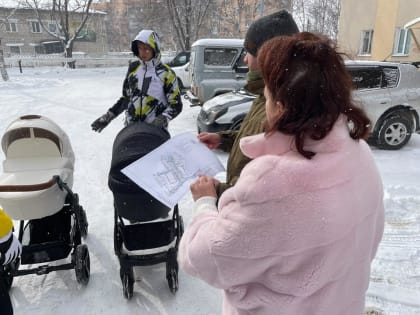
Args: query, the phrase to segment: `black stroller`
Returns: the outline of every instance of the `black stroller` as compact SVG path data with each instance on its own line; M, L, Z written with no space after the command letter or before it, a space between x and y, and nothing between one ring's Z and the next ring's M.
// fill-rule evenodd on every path
M34 115L21 117L10 124L2 138L2 147L6 157L3 163L3 173L0 177L0 202L5 211L12 219L20 221L18 235L19 240L22 244L22 254L19 260L5 266L0 267L0 280L6 288L10 289L14 277L30 274L40 275L59 270L75 269L76 278L78 282L84 285L88 283L90 275L90 261L88 247L80 240L88 234L88 225L85 211L79 203L78 195L72 192L74 160L74 155L68 137L60 127L45 117ZM67 263L50 265L46 264L19 270L19 265L29 265L45 263L67 258L70 254L71 258Z
M123 287L124 297L128 299L132 298L134 281L133 266L145 266L166 263L166 276L171 293L175 293L178 288L178 270L177 255L179 242L183 232L183 222L176 204L171 214L171 210L133 182L121 172L123 168L155 149L170 138L169 133L165 130L143 122L137 122L122 129L116 137L113 146L112 159L109 177L109 187L113 193L114 199L114 249L120 263L120 275ZM158 249L154 253L142 254L133 253L133 251L144 251L151 249Z

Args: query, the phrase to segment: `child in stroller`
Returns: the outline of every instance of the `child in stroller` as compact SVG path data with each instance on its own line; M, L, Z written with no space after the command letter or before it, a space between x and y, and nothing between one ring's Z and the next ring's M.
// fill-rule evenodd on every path
M77 281L82 284L88 284L90 273L90 260L87 246L81 242L81 238L87 235L88 225L85 211L79 204L78 195L72 192L74 161L74 154L68 137L60 127L48 118L37 115L29 115L18 118L7 127L1 143L6 158L3 162L3 172L0 176L0 203L7 214L14 220L20 220L18 238L22 245L22 256L14 262L0 268L0 280L8 290L12 286L13 277L31 274L46 274L52 271L70 269L75 269ZM19 269L19 265L30 265L66 259L71 252L71 262L62 264L44 265L33 268Z
M166 276L170 290L174 293L178 290L178 267L177 258L178 244L183 232L183 223L176 204L171 216L171 209L164 205L138 186L122 173L121 169L150 152L169 139L170 135L166 129L142 122L137 122L127 126L119 132L114 141L109 179L109 187L113 193L114 199L114 249L120 263L120 275L123 287L123 293L126 299L132 298L134 281L133 266L143 266L166 263ZM151 249L157 249L154 253L144 254L133 254L134 251L142 251Z

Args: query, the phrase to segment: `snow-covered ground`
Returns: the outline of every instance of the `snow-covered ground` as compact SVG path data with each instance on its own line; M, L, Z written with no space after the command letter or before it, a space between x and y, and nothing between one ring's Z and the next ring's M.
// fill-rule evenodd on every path
M165 277L165 268L163 264L136 268L136 281L132 301L124 300L119 273L119 264L113 252L113 197L107 186L107 177L110 163L112 142L116 134L123 127L122 117L118 117L100 135L91 131L90 123L109 108L120 96L121 86L127 68L85 69L40 68L35 69L23 69L23 75L16 69L9 69L10 82L0 81L0 136L11 121L22 115L39 114L46 116L61 126L70 138L76 158L73 190L79 194L80 202L87 212L89 224L89 234L86 240L91 255L91 278L86 288L76 282L74 270L60 271L40 276L32 275L15 278L11 292L16 315L72 314L157 314L162 315L185 314L221 314L221 292L179 271L179 291L174 295L169 291ZM415 134L406 147L399 151L383 151L372 148L383 179L385 192L386 218L385 234L372 268L371 284L367 297L367 306L378 308L388 315L405 315L420 314L420 135ZM183 113L170 123L170 131L172 135L187 131L196 132L195 122L199 109L185 103ZM178 204L186 226L189 222L192 203L191 195L187 194ZM217 151L217 155L225 165L227 155ZM2 161L5 157L1 151L0 157Z

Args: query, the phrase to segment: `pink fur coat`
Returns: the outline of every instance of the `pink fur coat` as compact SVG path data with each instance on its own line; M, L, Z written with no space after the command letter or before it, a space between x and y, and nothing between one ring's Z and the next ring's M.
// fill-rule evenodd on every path
M223 193L217 210L214 198L208 197L199 198L195 205L195 214L182 238L179 250L179 264L184 271L224 291L223 315L360 315L364 313L365 293L369 285L370 265L382 236L384 224L384 212L382 182L369 147L364 141L356 141L350 138L345 118L341 116L327 137L319 141L307 140L305 148L317 153L310 161L297 153L291 137L277 132L267 137L262 134L241 139L241 150L253 160L244 168L236 185Z

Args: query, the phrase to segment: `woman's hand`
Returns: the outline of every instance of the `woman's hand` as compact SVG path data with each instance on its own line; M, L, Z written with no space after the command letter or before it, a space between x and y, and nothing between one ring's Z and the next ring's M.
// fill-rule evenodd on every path
M217 180L207 176L200 176L195 182L190 185L190 189L192 194L193 200L195 201L202 197L206 196L217 197L215 186L218 182Z

